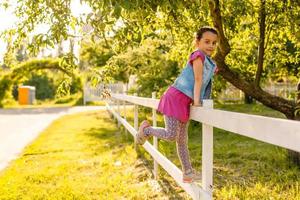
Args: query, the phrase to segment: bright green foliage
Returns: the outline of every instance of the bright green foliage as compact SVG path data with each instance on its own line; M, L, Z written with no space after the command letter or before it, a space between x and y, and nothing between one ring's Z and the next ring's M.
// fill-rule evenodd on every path
M104 40L98 41L94 44L90 43L84 43L81 53L81 57L82 65L96 73L96 74L91 77L100 77L97 82L109 82L112 80L122 81L128 83L130 75L137 75L137 82L138 86L137 91L140 95L150 95L152 91L156 91L162 93L166 87L172 83L174 79L178 74L181 67L179 67L177 62L170 59L170 42L152 38L147 38L141 42L141 46L128 47L126 51L114 54L112 49L109 49ZM111 44L112 48L113 44Z
M186 57L192 48L193 33L201 26L212 24L208 8L207 1L149 1L145 0L133 1L122 1L118 0L104 1L82 0L92 8L92 13L77 19L70 13L70 0L42 1L34 2L30 0L25 0L18 3L17 15L23 19L15 31L7 31L8 35L18 35L15 44L19 42L40 23L47 23L51 25L48 33L44 35L40 34L33 39L29 46L31 50L37 51L39 47L46 45L53 46L53 44L72 36L72 31L76 25L89 24L94 28L93 38L104 38L112 37L111 46L117 54L142 44L145 39L155 37L173 42L169 55L172 60L178 62L180 66L184 64ZM263 78L279 79L283 76L299 77L299 39L300 31L298 26L300 9L299 2L295 1L266 1L267 16L265 68L262 74ZM247 80L252 81L256 72L257 54L259 34L258 23L259 1L249 0L238 1L232 0L228 1L221 1L221 9L226 37L230 39L231 51L226 61L235 70L242 74ZM86 49L85 56L89 58L95 57L98 66L102 65L112 54L108 51L102 55L102 62L91 49ZM120 76L126 77L125 69L120 69ZM95 62L91 60L94 66Z
M54 99L54 97L62 96L62 95L58 93L57 88L59 88L61 84L66 78L64 74L56 70L47 70L47 72L43 71L44 72L38 71L28 75L26 75L27 80L21 83L25 85L35 86L36 90L36 100ZM71 84L67 86L67 94L74 94L82 90L82 85L80 77L75 77L74 75L74 78L70 80Z
M62 73L67 75L75 80L75 77L73 72L68 61L69 60L60 59L56 59L48 58L50 59L32 60L28 61L20 64L9 72L3 75L0 80L0 106L2 106L2 100L10 94L8 94L12 89L12 85L17 85L27 80L33 72L37 72L43 70L57 70L62 72ZM68 83L72 83L72 79L67 82L64 86L70 87ZM74 87L74 90L79 91L78 86L76 86L76 90ZM67 76L66 78L62 81L66 81Z
M155 39L168 42L170 46L166 53L166 60L176 63L181 67L185 64L187 57L193 48L192 42L194 33L200 26L216 24L216 19L213 14L217 10L211 9L209 5L220 3L220 12L222 19L222 30L228 40L231 50L226 58L222 57L218 62L228 66L228 70L224 68L221 74L225 77L225 69L227 73L226 80L235 85L241 82L239 88L248 92L253 91L252 95L267 105L285 113L289 118L293 118L292 113L295 109L295 103L276 98L271 103L267 100L270 95L262 97L256 94L262 94L255 89L250 89L245 85L252 85L257 70L259 38L259 12L262 8L259 0L232 0L226 1L222 0L194 1L187 0L181 1L177 0L173 1L161 0L150 1L146 0L128 1L114 0L108 1L82 0L81 2L88 4L92 10L90 14L76 18L70 13L70 0L39 1L26 0L19 1L16 12L21 21L15 30L8 30L4 36L11 45L16 47L40 24L45 23L50 25L49 31L45 34L36 34L33 40L29 42L29 48L35 55L41 46L52 46L70 37L74 37L73 33L75 28L79 28L87 24L93 27L92 41L106 41L108 49L104 51L100 49L104 54L99 56L91 48L82 54L91 60L89 64L91 68L92 80L107 82L113 79L127 81L129 75L134 72L144 80L148 80L150 76L135 70L137 61L120 61L139 49L149 39ZM280 81L287 79L295 82L299 79L300 31L299 23L300 19L300 6L299 1L291 0L284 1L276 0L266 0L266 24L264 65L262 73L262 83L267 80ZM280 109L278 105L280 100L286 105L286 109ZM106 65L101 70L94 68L107 62L112 64ZM177 73L167 74L170 80L174 79ZM217 83L217 91L226 84ZM157 63L163 72L164 62ZM152 83L148 86L159 87L163 86ZM70 69L76 66L69 62ZM3 7L7 6L6 2L11 2L6 0ZM237 74L233 77L227 74ZM170 81L162 82L167 85ZM165 76L160 76L162 81ZM113 54L108 50L110 47Z
M80 67L82 69L88 69L92 67L95 68L100 68L106 65L106 63L114 54L114 53L111 48L112 44L112 41L107 41L101 40L93 42L85 40L86 41L83 41L81 45L80 56L80 62L81 60Z
M41 75L33 74L28 81L26 81L22 84L26 85L35 86L36 90L36 99L41 99L39 100L47 99L51 99L54 97L55 93L55 88L53 82L53 80L48 78L46 74Z
M161 40L148 38L144 40L140 46L132 49L130 47L125 53L114 56L108 61L106 68L106 72L116 80L128 82L129 76L136 74L138 87L137 91L140 95L144 95L149 96L153 91L157 91L160 95L174 80L174 79L179 73L181 66L178 66L178 63L169 59L167 53L171 46L166 42Z
M300 65L299 61L300 55L300 31L299 27L296 27L294 19L300 22L300 6L294 1L266 1L267 3L266 35L264 63L265 65L262 77L264 79L269 78L275 81L285 81L289 79L294 82L300 75ZM255 77L256 68L258 56L259 28L258 24L259 18L258 14L259 8L259 1L233 1L235 0L223 2L227 9L224 9L223 13L225 28L225 32L230 40L231 51L226 60L231 67L242 74L249 81L253 81Z
M113 55L115 55L114 51L111 49L112 45L112 41L110 40L98 40L93 42L86 39L82 42L80 52L80 68L83 73L81 75L86 76L85 77L85 81L89 82L89 81L96 85L100 82L108 82L112 79L106 75L104 75L104 69L107 62Z

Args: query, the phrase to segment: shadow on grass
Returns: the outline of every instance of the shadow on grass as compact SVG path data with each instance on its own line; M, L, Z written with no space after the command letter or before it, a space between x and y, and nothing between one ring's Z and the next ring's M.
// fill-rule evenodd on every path
M67 149L62 149L60 150L46 151L41 152L29 153L25 153L21 156L28 156L43 155L55 153L59 153L69 151L76 151L76 149L72 149L66 150Z
M169 200L185 200L186 198L179 194L181 193L178 193L183 191L181 188L179 192L178 188L180 188L180 186L177 186L177 183L165 172L162 173L160 172L159 175L157 182L160 186L162 190L163 193L167 196ZM153 161L148 159L146 156L146 151L144 151L143 147L139 146L137 150L138 154L138 157L141 161L149 173L151 173L152 177L152 179L154 179L153 168ZM160 165L160 170L161 171L164 170ZM171 183L170 181L171 179Z
M128 133L127 132L128 136L122 131L117 129L117 128L114 129L102 127L100 128L93 128L86 131L85 134L86 135L101 141L101 145L99 146L95 146L96 153L99 154L104 152L109 149L120 149L120 148L125 146L132 145L133 143L133 139L129 139L133 137ZM109 123L113 123L112 119ZM102 147L104 146L105 148Z

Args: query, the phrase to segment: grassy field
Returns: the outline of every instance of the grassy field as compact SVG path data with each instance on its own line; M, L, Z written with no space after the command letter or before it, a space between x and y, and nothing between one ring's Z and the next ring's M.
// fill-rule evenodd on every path
M26 147L20 158L12 162L8 168L0 173L0 200L17 200L24 199L28 200L47 199L51 200L58 199L134 199L138 200L143 199L167 199L168 195L163 192L158 184L151 179L151 173L143 164L142 160L138 159L132 144L132 139L120 134L115 125L104 110L103 113L90 112L65 116L57 120L42 133L33 143Z
M160 170L158 182L154 181L151 172L153 164L151 157L140 147L137 155L134 151L132 137L125 134L124 129L118 130L106 113L98 113L90 112L88 113L66 116L56 121L46 130L41 134L39 138L26 148L20 158L13 162L7 169L0 173L0 199L113 199L190 199L164 170ZM300 169L287 161L285 149L214 128L214 199L229 200L245 199L250 200L300 200ZM189 128L189 146L192 164L196 169L201 170L201 124L191 121ZM284 117L279 113L260 105L215 105L216 108L276 117ZM163 141L159 141L159 150L180 168L175 144ZM147 110L140 110L140 120L147 118L151 121L151 113ZM133 123L133 111L127 111L128 122ZM158 125L163 126L162 116L159 116Z

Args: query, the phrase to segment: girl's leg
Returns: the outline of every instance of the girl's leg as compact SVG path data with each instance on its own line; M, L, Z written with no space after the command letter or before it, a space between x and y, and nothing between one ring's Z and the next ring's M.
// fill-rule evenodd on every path
M184 174L187 174L192 172L192 167L190 161L188 146L188 123L186 123L180 122L179 127L179 128L176 139L177 152L182 166L182 170Z
M163 128L158 128L148 127L144 128L144 133L148 136L155 136L161 139L172 141L176 140L177 153L181 163L183 174L183 182L185 182L189 183L193 181L197 181L201 180L201 174L197 174L193 169L191 165L189 154L188 145L188 130L187 132L188 127L188 123L184 123L174 118L165 116L165 129Z
M148 136L155 136L161 139L167 140L168 141L172 141L176 140L177 151L182 167L183 172L186 173L190 173L192 169L191 164L189 158L189 153L187 143L188 142L187 135L187 123L184 123L172 117L164 116L165 120L165 128L161 128L157 127L155 128L151 127L147 127L144 129L144 133Z
M177 133L179 129L179 125L180 121L173 117L164 116L165 124L165 128L153 127L148 127L144 128L144 133L148 136L155 136L161 139L169 141L175 141L177 134Z

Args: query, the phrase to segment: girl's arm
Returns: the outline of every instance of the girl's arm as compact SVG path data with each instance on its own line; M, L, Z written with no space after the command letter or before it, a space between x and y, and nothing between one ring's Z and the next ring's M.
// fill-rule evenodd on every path
M202 103L199 102L200 98L200 91L202 84L202 79L203 65L202 61L198 56L193 62L193 68L195 81L194 84L194 101L193 105L198 106Z

